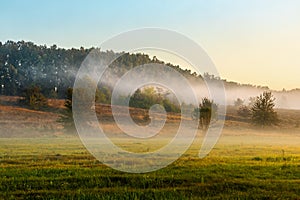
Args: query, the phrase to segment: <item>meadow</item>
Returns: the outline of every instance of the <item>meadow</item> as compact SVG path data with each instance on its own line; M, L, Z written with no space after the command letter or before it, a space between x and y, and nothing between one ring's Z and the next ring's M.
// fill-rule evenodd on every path
M155 172L136 174L122 172L112 169L95 159L86 149L77 135L68 135L61 132L62 127L56 122L58 115L57 109L63 108L63 101L49 101L50 105L55 109L43 111L35 111L20 107L16 103L15 99L3 99L0 107L0 199L158 199L300 199L300 130L299 126L300 111L290 110L277 110L281 121L279 126L261 129L253 126L237 117L235 109L229 108L227 113L229 117L225 124L221 137L217 144L207 157L200 159L198 155L202 140L203 132L199 131L196 139L187 152L172 164ZM172 116L162 132L165 138L158 142L147 141L141 142L119 138L120 130L111 122L111 114L102 107L100 119L103 123L103 129L112 133L113 142L130 151L137 152L146 152L165 145L172 132L178 128L173 124L177 120L176 116ZM140 111L136 110L138 116Z
M285 135L266 133L254 136L250 134L230 135L225 132L211 153L203 159L198 158L200 140L196 140L189 149L181 158L165 168L154 172L141 174L133 174L116 171L100 163L88 152L77 137L65 136L30 138L0 138L0 199L133 199L300 199L300 145L299 135ZM134 145L128 141L122 145Z

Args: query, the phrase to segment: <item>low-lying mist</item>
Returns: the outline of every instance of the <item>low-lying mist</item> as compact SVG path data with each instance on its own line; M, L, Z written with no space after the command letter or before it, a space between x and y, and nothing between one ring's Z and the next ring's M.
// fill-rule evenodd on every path
M216 80L196 78L184 77L187 78L197 97L199 101L200 100L206 97L210 99L214 100L214 102L222 106L225 103L218 96L217 94L222 94L225 90L226 98L226 105L234 105L234 103L238 98L243 100L246 106L250 104L251 98L255 98L261 94L265 91L271 91L275 99L275 108L288 109L300 109L300 90L296 89L288 91L283 90L283 91L270 90L269 88L265 87L257 87L250 85L242 85L236 84L232 86L232 85L225 81L220 79ZM182 84L175 79L174 79L167 76L164 78L168 79L169 85L176 85L177 91L181 91L175 95L179 98L184 99L186 104L190 104L192 101L187 98L188 95L186 94L187 90L186 85ZM107 70L103 75L103 79L101 79L100 84L104 84L109 86L110 88L114 88L115 83L121 78L115 74L113 70ZM132 88L134 84L135 86L135 80L133 76L129 83L128 82L119 87L119 90L122 91L122 87L124 92L120 92L120 95L128 96L129 94L125 92L127 88ZM141 70L138 74L134 74L137 76L146 76ZM159 87L158 85L152 85L155 87ZM174 99L173 94L170 99ZM212 92L215 95L212 98ZM136 84L138 84L137 80Z

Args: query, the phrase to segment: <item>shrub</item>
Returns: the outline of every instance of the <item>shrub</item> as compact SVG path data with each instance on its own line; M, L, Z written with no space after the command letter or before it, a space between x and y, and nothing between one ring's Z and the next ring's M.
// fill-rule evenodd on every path
M47 105L47 100L43 94L41 92L40 87L36 86L32 86L32 87L25 89L24 93L23 94L23 98L20 102L26 105L35 110L40 110L38 109L45 108Z

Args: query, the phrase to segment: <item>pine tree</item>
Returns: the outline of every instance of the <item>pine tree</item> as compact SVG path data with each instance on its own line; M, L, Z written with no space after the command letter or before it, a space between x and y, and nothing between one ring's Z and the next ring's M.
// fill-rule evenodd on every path
M75 129L75 127L72 110L72 98L73 90L72 88L68 88L66 92L66 97L64 105L65 107L61 112L59 119L57 121L62 124L66 133L74 133Z
M271 92L266 92L268 91L264 92L259 96L257 96L252 107L251 108L251 117L252 121L254 124L262 126L262 127L272 125L276 125L278 121L277 113L274 111L275 103L275 99L272 94Z

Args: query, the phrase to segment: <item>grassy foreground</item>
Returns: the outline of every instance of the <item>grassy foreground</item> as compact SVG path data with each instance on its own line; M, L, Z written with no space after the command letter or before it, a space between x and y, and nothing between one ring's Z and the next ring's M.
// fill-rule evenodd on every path
M200 143L196 143L178 160L169 166L156 172L141 174L130 174L117 171L103 165L88 153L77 137L59 137L10 139L0 138L0 199L128 199L300 199L300 154L299 137L283 137L263 136L259 137L245 136L223 136L210 155L203 159L197 157Z

